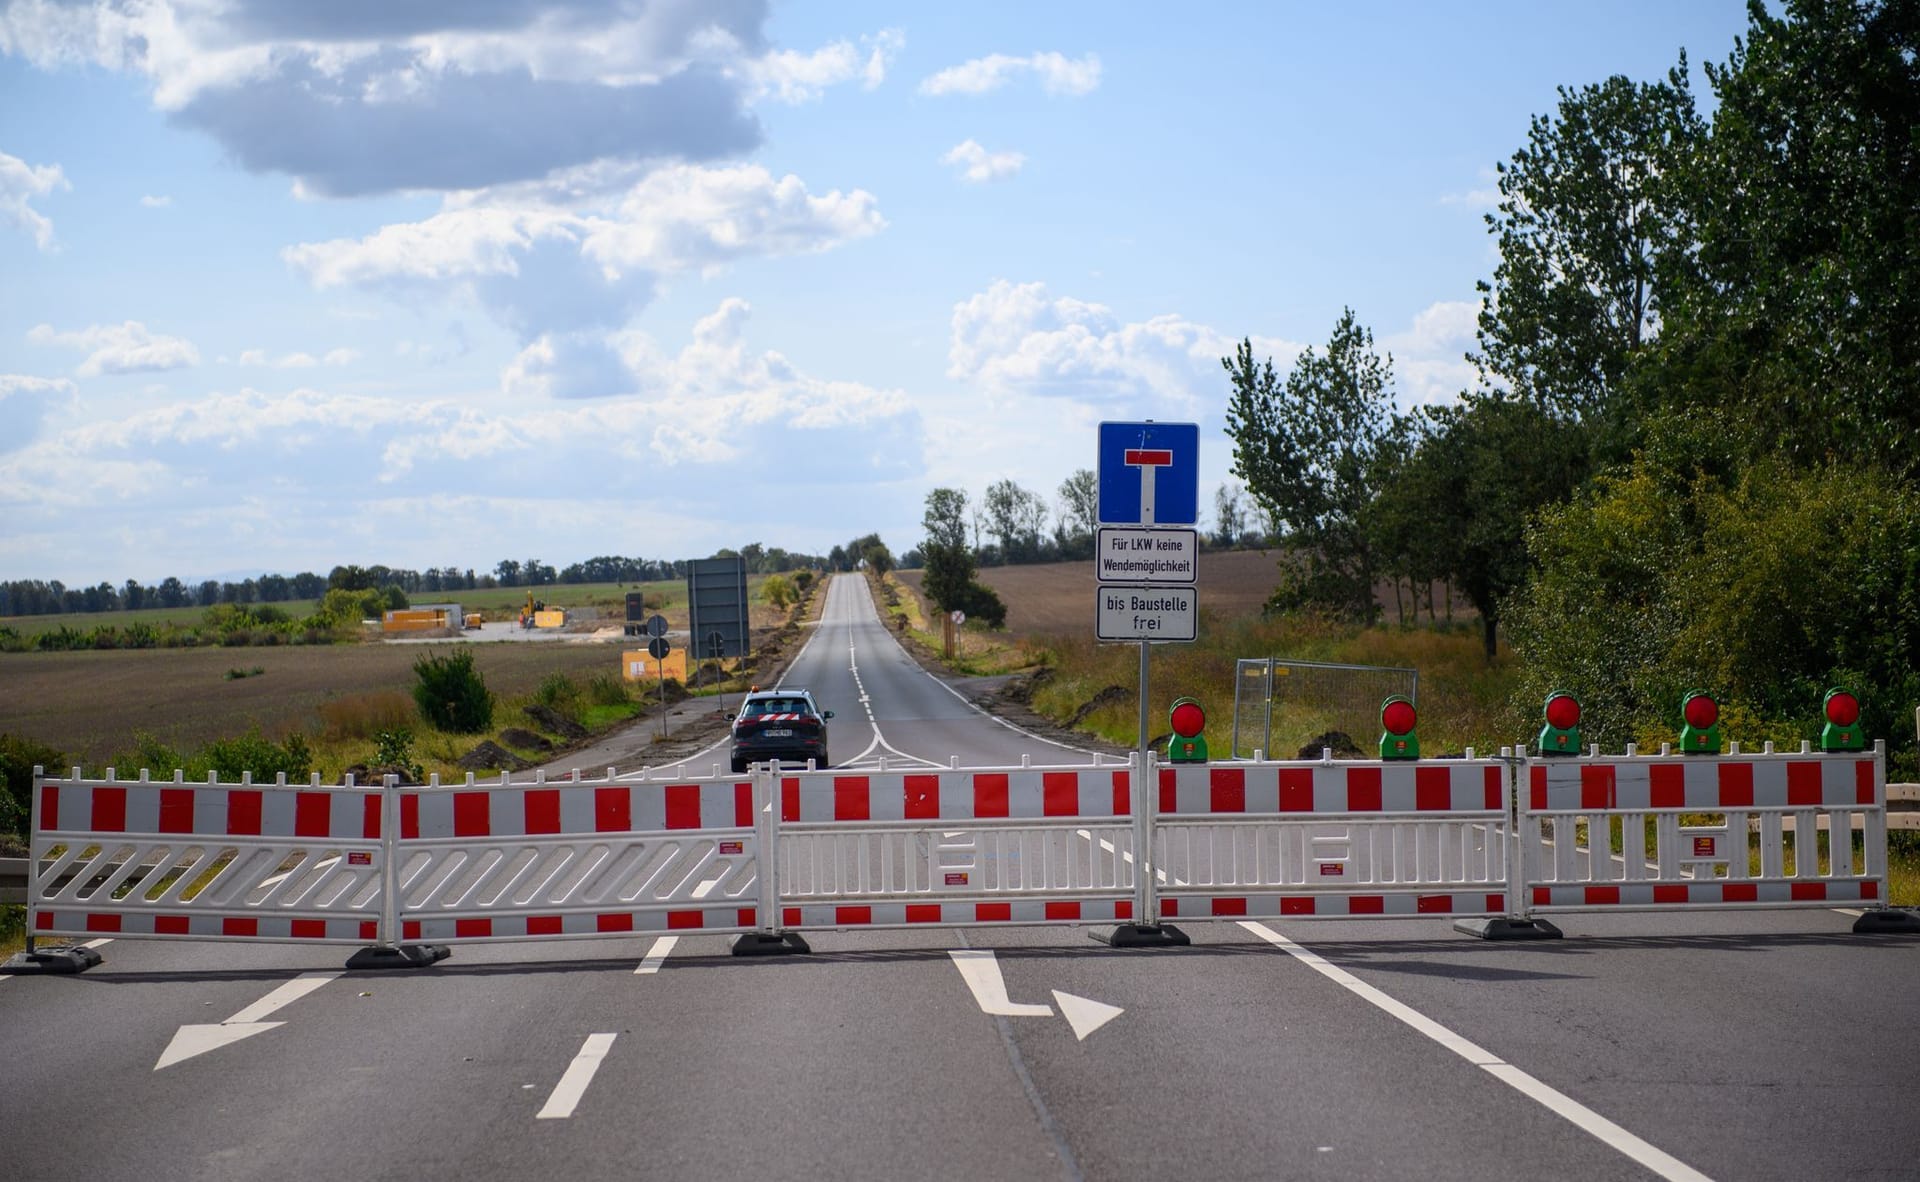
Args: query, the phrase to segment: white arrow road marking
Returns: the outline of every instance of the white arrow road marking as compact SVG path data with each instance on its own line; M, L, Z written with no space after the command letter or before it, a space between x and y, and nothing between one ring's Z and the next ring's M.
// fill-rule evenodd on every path
M1506 1062L1462 1036L1257 921L1239 921L1242 928L1293 956L1305 965L1520 1092L1669 1182L1711 1182L1704 1174L1517 1067Z
M613 1033L596 1033L589 1035L550 1095L535 1119L570 1119L617 1036Z
M279 1009L301 998L342 975L338 972L305 974L278 987L259 1000L219 1024L191 1024L180 1027L154 1067L155 1071L277 1027L285 1023L264 1020Z
M1009 1000L1001 970L993 951L980 949L961 949L948 952L978 1004L985 1014L1000 1016L1053 1016L1052 1006L1044 1004L1016 1004Z
M1123 1008L1070 994L1054 989L1052 995L1062 1014L1072 1026L1077 1039L1082 1041L1090 1034L1124 1012Z

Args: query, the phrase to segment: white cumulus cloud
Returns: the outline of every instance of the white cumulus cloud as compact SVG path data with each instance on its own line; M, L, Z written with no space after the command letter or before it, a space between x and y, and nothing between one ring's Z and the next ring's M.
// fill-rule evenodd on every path
M987 93L1024 76L1035 76L1048 94L1076 96L1087 94L1099 86L1102 69L1098 56L1090 53L1079 59L1070 59L1057 52L1041 52L1025 57L993 54L944 69L923 80L919 87L920 93L935 96L954 94L975 95Z
M57 190L70 190L71 186L59 165L33 165L0 151L0 217L32 236L39 249L47 251L53 244L53 225L51 220L30 205L31 200L47 196Z
M755 97L773 97L787 105L819 100L828 88L859 79L864 89L873 90L883 83L890 63L904 46L905 37L899 30L885 30L878 34L861 38L858 44L842 39L809 53L778 49L748 63L745 70L753 81Z
M1016 151L990 152L976 141L969 138L948 151L941 159L942 163L958 167L967 181L980 183L1007 178L1017 174L1024 164L1026 156Z
M37 344L49 344L85 350L88 355L75 371L81 377L175 369L199 364L199 353L191 343L181 338L151 333L142 322L129 320L117 325L95 325L81 330L59 331L47 324L38 325L28 333L28 339Z

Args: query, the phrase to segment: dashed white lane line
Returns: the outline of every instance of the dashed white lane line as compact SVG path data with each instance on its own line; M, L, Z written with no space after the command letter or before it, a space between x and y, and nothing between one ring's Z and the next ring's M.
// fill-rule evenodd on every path
M566 1119L571 1117L616 1038L615 1033L596 1033L589 1035L537 1115L535 1119Z
M635 975L651 975L657 973L678 942L679 936L660 936L654 943L635 971Z
M1240 921L1241 927L1291 955L1315 971L1525 1095L1652 1172L1672 1182L1711 1182L1704 1174L1467 1039L1258 922Z

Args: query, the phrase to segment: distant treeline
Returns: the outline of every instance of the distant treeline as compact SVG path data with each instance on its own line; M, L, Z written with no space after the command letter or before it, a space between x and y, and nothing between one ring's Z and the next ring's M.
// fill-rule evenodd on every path
M337 565L325 577L308 571L294 575L266 574L238 582L210 580L190 584L172 576L150 586L131 579L118 586L105 581L90 587L68 587L59 581L17 580L0 582L0 617L76 613L89 613L318 600L330 590L364 591L396 588L411 597L485 589L559 584L634 583L685 579L689 560L661 560L603 556L557 568L538 559L500 560L488 574L454 567L417 570L384 566ZM737 550L722 550L715 556L742 556L751 573L774 573L811 568L847 569L845 549L834 547L838 560L789 552L755 543Z

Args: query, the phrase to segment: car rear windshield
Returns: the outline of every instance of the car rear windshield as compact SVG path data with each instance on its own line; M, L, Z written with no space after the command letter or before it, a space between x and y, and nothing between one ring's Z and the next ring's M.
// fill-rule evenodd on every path
M762 699L748 702L744 709L745 716L752 717L771 714L810 714L805 699Z

